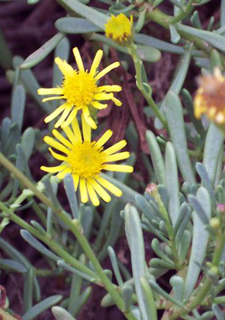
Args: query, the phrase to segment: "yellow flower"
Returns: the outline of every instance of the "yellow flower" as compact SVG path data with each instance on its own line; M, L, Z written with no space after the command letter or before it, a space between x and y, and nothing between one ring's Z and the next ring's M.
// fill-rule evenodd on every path
M132 41L133 37L132 26L133 28L133 19L132 15L129 20L123 13L122 13L117 16L112 15L108 21L105 26L105 33L107 38L110 38L119 44L126 44L131 41Z
M195 117L199 119L202 114L206 114L209 119L213 121L218 125L221 125L225 123L225 78L222 74L219 68L214 68L214 75L207 75L199 79L200 86L196 93L194 100L194 107Z
M118 106L122 105L121 101L115 98L113 93L121 91L121 87L118 85L109 85L97 86L98 80L113 69L118 67L121 63L117 62L113 63L98 73L97 71L103 54L103 50L98 50L93 61L90 71L84 69L84 67L78 48L74 48L73 53L77 64L78 70L74 70L67 62L62 60L58 56L55 60L64 77L61 87L44 89L45 88L38 89L38 94L43 95L60 95L43 99L43 102L56 99L64 99L67 101L64 103L48 116L45 119L45 123L49 122L61 114L59 119L55 125L56 128L60 126L65 127L69 125L76 116L78 110L82 110L83 116L86 121L93 129L97 128L95 121L91 118L90 111L91 106L99 110L104 109L108 106L101 101L111 100Z
M62 180L66 174L70 173L73 177L75 189L76 191L79 183L81 202L86 203L89 197L95 207L99 205L98 194L104 201L108 202L112 199L106 190L119 197L122 193L121 190L108 181L103 178L100 174L103 170L122 172L133 172L133 167L126 165L121 165L110 163L115 161L127 159L130 155L129 152L117 152L125 147L127 141L123 140L104 150L103 145L109 140L112 135L112 131L110 130L106 131L98 141L91 141L91 129L82 116L82 134L77 119L74 119L71 126L64 127L63 130L66 134L66 138L55 129L52 132L56 139L46 136L43 140L50 146L49 150L54 158L63 162L59 166L53 167L47 167L43 166L40 168L44 171L52 173L58 173L57 177ZM53 151L52 148L56 149L57 152Z

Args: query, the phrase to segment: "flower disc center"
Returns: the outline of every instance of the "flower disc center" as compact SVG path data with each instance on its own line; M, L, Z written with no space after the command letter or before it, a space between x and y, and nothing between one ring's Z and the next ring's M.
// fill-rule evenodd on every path
M75 71L73 75L67 76L65 78L63 83L64 95L65 99L70 103L74 105L77 109L81 109L85 106L87 106L93 101L94 97L94 96L97 92L97 89L96 80L90 73L82 71L79 72Z
M66 160L70 166L73 174L76 174L80 176L80 178L86 178L84 179L92 178L96 177L102 170L103 168L103 164L107 161L106 157L102 152L102 148L98 148L94 146L96 142L90 142L86 141L81 144L79 143L74 145Z

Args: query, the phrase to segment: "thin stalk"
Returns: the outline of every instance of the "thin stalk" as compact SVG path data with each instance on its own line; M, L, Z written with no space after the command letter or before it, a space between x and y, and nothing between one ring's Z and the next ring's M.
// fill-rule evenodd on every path
M193 3L196 0L190 0L188 3L181 11L178 15L171 19L170 20L170 24L174 24L183 20L188 17L188 16L191 12L193 9L194 8Z
M150 19L163 27L167 29L169 29L169 25L174 18L174 17L166 15L166 14L161 11L162 10L156 9L152 10L152 7L147 3L143 3L145 4L141 5L148 9L146 16L150 18ZM209 55L211 51L211 49L200 39L194 36L187 34L186 32L177 30L181 36L185 39L194 43L195 43L196 47L197 47Z
M11 172L29 189L34 192L35 196L37 196L40 200L54 211L63 221L69 228L73 234L74 234L87 256L90 260L93 266L103 285L108 292L111 296L118 308L123 312L124 303L122 298L117 289L111 282L104 272L101 266L88 242L82 233L79 222L76 220L71 220L71 218L60 209L56 209L50 200L32 184L32 182L21 172L9 161L0 152L0 162L4 166ZM59 255L63 254L67 259L74 259L60 247L56 249L59 251ZM24 223L24 221L11 212L10 217L17 223ZM128 320L136 320L133 314L130 311L125 313L124 314ZM33 233L40 238L40 236L38 232L27 223L28 232L32 228ZM80 263L76 260L75 258L76 263Z
M0 203L0 208L3 212L7 218L14 222L22 228L25 229L43 242L68 264L69 264L78 270L86 274L95 279L96 279L96 274L91 270L81 263L60 246L58 244L55 240L51 239L47 236L40 234L37 230L22 219L20 217L13 213L13 211L8 208L1 202Z
M167 124L165 119L164 117L158 108L156 104L149 93L146 90L143 84L142 73L142 62L137 53L137 49L134 43L131 43L129 47L128 45L128 51L130 54L133 60L135 68L136 74L136 80L137 86L138 88L145 98L148 104L152 109L155 114L159 119L161 121L165 128L167 128Z
M185 309L178 309L169 315L169 320L174 320L179 318L189 313L190 312L202 303L208 294L212 286L212 283L209 278L207 278L202 286L203 287L198 287L200 288L198 293L194 298L194 299L189 302L185 307ZM217 235L217 240L213 258L212 263L212 268L214 267L218 268L223 253L225 242L225 234L220 230Z

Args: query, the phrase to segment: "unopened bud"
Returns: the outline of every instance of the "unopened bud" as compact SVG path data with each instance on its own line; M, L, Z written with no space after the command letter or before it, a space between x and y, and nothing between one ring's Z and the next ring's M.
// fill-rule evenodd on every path
M210 225L214 230L218 230L220 227L220 222L219 218L215 217L210 220Z
M216 208L219 212L220 213L225 213L225 205L223 204L218 204Z
M150 183L152 184L148 184L145 191L147 191L145 192L151 195L154 196L154 195L157 191L158 194L158 189L156 184L154 183Z

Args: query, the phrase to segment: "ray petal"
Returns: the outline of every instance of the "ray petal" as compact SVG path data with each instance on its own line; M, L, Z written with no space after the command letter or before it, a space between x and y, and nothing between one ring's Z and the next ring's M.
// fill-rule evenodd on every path
M41 88L37 90L38 94L41 95L49 95L62 94L64 93L64 89L62 88Z
M66 121L62 124L62 128L64 128L68 126L73 120L76 116L77 112L77 109L74 109L68 117Z
M102 199L106 202L107 202L111 201L111 197L110 196L104 189L101 185L96 182L98 181L92 180L90 182L95 190Z
M51 148L49 148L50 153L51 153L54 158L61 161L65 161L66 157L57 153Z
M70 112L71 110L71 108L66 108L63 113L59 119L55 124L55 128L57 128L63 124L61 123L63 123Z
M101 92L105 91L106 92L120 92L122 89L122 87L118 85L105 85L98 87L98 91Z
M97 128L97 126L93 119L91 118L90 113L88 107L83 107L83 117L85 120L88 126L90 126L90 128L95 129Z
M101 78L106 74L108 73L115 68L119 67L120 65L120 63L119 62L115 62L113 63L107 67L97 74L95 78L97 79L97 80Z
M67 168L66 169L62 171L57 174L57 178L61 179L62 180L65 176L66 174L71 173L71 168L69 167Z
M82 137L80 128L78 122L77 118L74 118L72 122L72 126L74 134L76 138L79 142L82 142Z
M59 96L61 97L50 97L42 99L42 103L43 102L54 100L59 100L64 99L64 96Z
M111 130L107 130L102 136L95 144L95 146L100 147L104 145L111 137L113 133Z
M79 181L79 175L75 174L72 174L73 178L75 191L77 191L77 189Z
M102 92L104 93L98 93L94 95L93 99L101 101L102 100L111 100L113 98L113 94L111 93L106 93Z
M126 146L127 142L124 140L122 140L120 141L107 149L106 149L102 152L108 155L110 155L120 150Z
M65 126L67 127L63 128L63 130L66 134L66 135L72 144L75 144L76 143L78 139L77 138L74 134L70 127L71 126Z
M70 153L69 152L69 150L63 145L51 137L47 136L45 136L44 139L45 143L46 143L50 146L66 154Z
M104 166L103 164L103 169L110 171L121 172L129 172L127 173L133 172L133 167L131 166L126 165L110 164L105 164Z
M41 166L41 170L42 170L49 173L54 173L59 172L67 168L65 165L58 165L60 166L50 167Z
M69 76L73 75L74 71L74 69L66 62L68 61L63 60L58 57L56 57L55 60L55 62L64 76Z
M93 203L94 206L98 206L100 203L96 193L92 185L88 180L87 183L87 187L88 193L92 203Z
M118 99L113 96L111 100L115 103L116 106L121 106L122 104L122 102Z
M94 75L96 72L97 68L98 68L103 55L103 50L98 50L95 56L90 70L90 74Z
M91 139L91 127L87 121L87 119L85 115L87 114L85 113L83 113L81 117L82 122L82 126L83 140L85 141L89 141L90 143ZM88 108L87 109L88 111ZM89 111L88 112L89 114Z
M80 190L81 202L86 203L88 200L88 195L87 190L86 183L85 179L81 178L80 181Z
M66 108L67 104L64 104L59 107L43 120L47 123L54 119L55 118Z
M53 129L52 133L62 144L71 149L72 148L72 144L61 134L57 131L58 130Z
M124 151L126 152L122 152L107 156L107 162L110 162L122 160L129 158L130 154L131 153Z
M73 50L73 53L78 67L79 71L84 71L84 68L81 56L79 51L77 47L76 46Z
M103 104L97 101L94 101L90 104L93 104L91 105L97 109L101 110L107 108L108 105L107 104Z
M122 191L114 185L105 179L99 176L96 180L105 188L115 195L119 197L120 196L122 195Z

